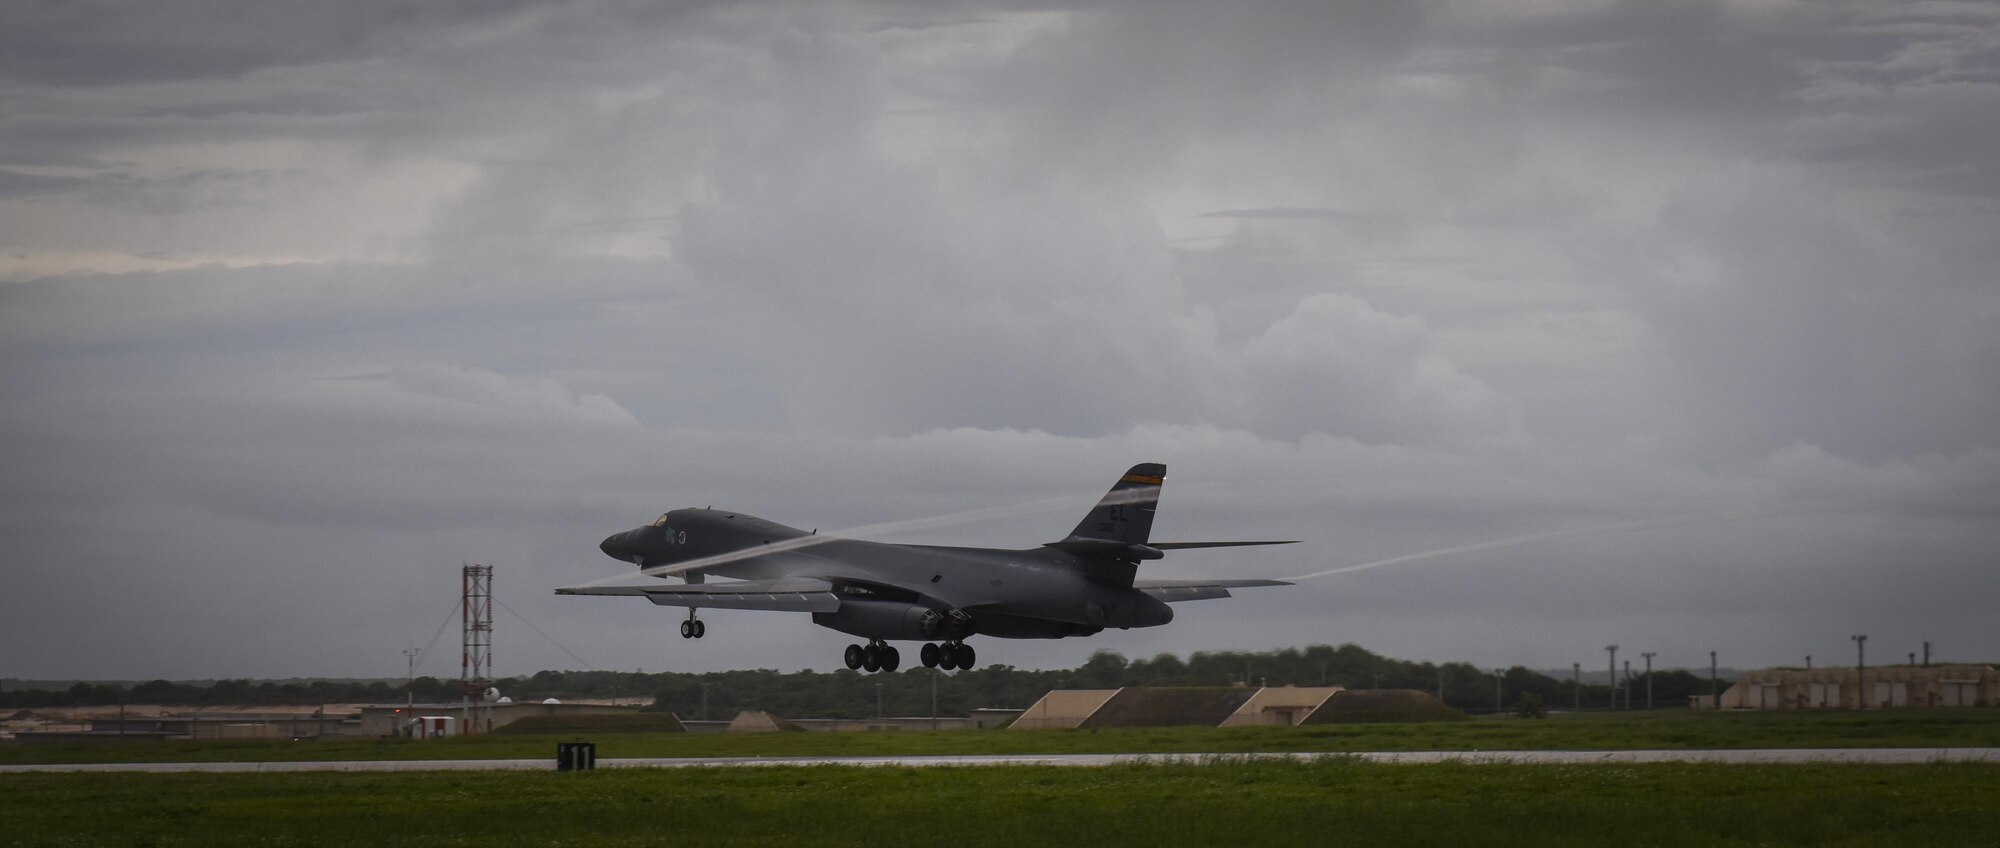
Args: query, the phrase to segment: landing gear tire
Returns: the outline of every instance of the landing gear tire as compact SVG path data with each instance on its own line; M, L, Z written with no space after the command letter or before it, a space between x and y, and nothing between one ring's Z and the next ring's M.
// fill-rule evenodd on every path
M857 670L863 667L865 660L865 650L859 645L851 644L846 647L844 654L844 661L847 668L851 670Z
M693 621L683 621L680 624L680 636L685 639L689 638L693 638Z
M877 645L871 644L862 649L863 653L862 668L866 671L872 673L879 671L881 667L881 656Z
M972 647L961 642L949 642L940 646L940 658L939 667L946 670L969 670L974 667L976 660L975 652Z
M882 672L893 672L897 670L900 662L899 650L886 644L879 647L878 664Z
M705 637L705 623L698 619L691 622L692 628L693 638L698 639Z
M925 643L920 650L920 660L925 668L938 668L942 659L942 652L935 643Z

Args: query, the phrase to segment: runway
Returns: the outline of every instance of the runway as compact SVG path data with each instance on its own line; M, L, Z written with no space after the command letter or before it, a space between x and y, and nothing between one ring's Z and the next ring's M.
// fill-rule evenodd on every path
M1875 764L1920 764L1950 762L2000 763L2000 748L1901 748L1570 751L1425 751L1421 752L1092 754L901 756L864 757L627 758L599 758L598 768L711 768L776 766L920 767L1015 766L1096 767L1132 764L1199 764L1270 760L1350 759L1387 764L1424 764L1450 762L1491 765L1524 764L1619 764L1648 763L1779 764L1838 763ZM555 770L554 758L529 759L138 763L0 765L0 773L61 772L223 773Z

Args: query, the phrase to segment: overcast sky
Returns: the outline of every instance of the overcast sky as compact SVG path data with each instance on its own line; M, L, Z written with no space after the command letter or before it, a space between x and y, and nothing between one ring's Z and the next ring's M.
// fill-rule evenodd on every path
M1108 648L1130 655L1348 642L1409 659L1595 668L1612 642L1668 665L1851 662L1854 632L1884 661L1935 642L1942 658L2000 660L2000 160L2000 5L1986 2L1836 2L760 3L104 2L0 5L0 677L393 676L448 618L464 560L496 565L498 672L579 667L518 615L597 669L835 668L848 638L786 613L708 612L708 639L679 640L676 611L622 598L554 597L551 589L622 573L596 542L672 508L712 504L824 531L986 507L1028 505L1001 519L938 525L899 540L1026 547L1059 538L1130 464L1168 465L1158 539L1303 538L1294 548L1183 552L1144 567L1149 576L1281 577L1500 539L1658 519L1678 521L1455 554L1179 606L1171 626L1053 642L977 640L982 661L1051 668ZM421 671L457 675L455 618Z

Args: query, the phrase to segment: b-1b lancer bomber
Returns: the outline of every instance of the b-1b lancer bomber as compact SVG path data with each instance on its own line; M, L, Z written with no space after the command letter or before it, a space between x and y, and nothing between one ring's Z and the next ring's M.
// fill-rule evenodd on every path
M1229 597L1233 588L1287 585L1284 581L1265 579L1136 580L1139 563L1179 549L1285 544L1290 541L1152 542L1148 540L1166 468L1150 462L1128 470L1067 538L1026 550L883 543L819 535L741 513L706 508L669 511L650 524L609 536L599 547L608 556L637 565L646 576L681 576L684 584L560 587L557 594L642 596L657 604L690 608L680 628L683 638L702 638L707 628L695 614L698 607L808 612L816 624L867 640L845 647L848 668L894 672L901 660L891 641L922 641L920 659L926 668L971 669L976 652L965 640L974 635L1017 639L1089 636L1108 628L1163 626L1174 618L1169 602ZM709 576L733 579L708 583Z

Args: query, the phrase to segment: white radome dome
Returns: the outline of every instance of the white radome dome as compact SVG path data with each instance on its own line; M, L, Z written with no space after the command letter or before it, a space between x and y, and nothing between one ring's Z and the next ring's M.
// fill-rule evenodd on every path
M551 697L544 700L540 703L547 704L560 704L559 699Z

